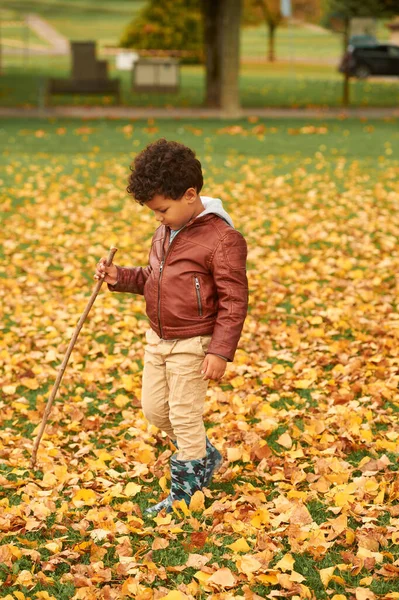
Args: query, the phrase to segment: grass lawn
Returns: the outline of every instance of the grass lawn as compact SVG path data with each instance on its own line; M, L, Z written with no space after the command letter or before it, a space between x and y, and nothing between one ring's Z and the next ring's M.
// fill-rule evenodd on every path
M285 107L340 106L342 101L342 78L332 66L299 65L285 63L270 65L246 64L241 66L240 83L241 102L244 107ZM37 106L42 100L43 83L47 77L54 76L68 77L70 72L69 59L57 57L32 57L28 63L21 57L14 57L1 79L0 106ZM176 94L157 94L131 93L130 73L125 71L115 71L112 58L110 62L110 76L120 78L122 87L122 104L128 106L155 106L159 107L178 106L202 106L204 98L204 70L202 66L181 66L181 90ZM397 106L399 102L399 87L397 81L362 81L352 80L351 85L351 101L353 106ZM51 100L52 105L93 105L110 104L114 101L112 97L100 96L54 96Z
M323 122L248 119L231 124L217 121L0 121L0 212L2 227L0 250L0 316L2 343L0 350L0 597L9 600L123 598L150 600L256 599L283 595L317 600L394 599L399 591L398 506L399 397L397 368L399 343L398 282L399 129L397 121L342 120ZM142 510L167 492L170 445L158 430L147 426L139 405L144 333L147 327L142 297L101 291L75 347L39 451L36 470L28 469L33 440L66 346L92 290L94 265L113 243L119 248L115 261L122 265L145 265L155 223L151 213L125 196L129 164L137 151L161 135L184 142L196 150L205 170L205 194L221 196L236 225L247 239L250 310L237 354L221 385L210 385L204 415L209 437L223 453L225 464L205 494L198 494L190 507L178 506L173 514L150 520Z
M97 39L98 46L117 45L123 30L127 24L139 11L144 4L144 0L114 0L110 3L104 0L9 0L7 4L8 10L4 10L4 18L16 18L27 12L37 13L49 22L66 37L76 40ZM326 30L321 31L297 25L279 27L276 32L276 56L286 61L294 56L306 58L327 59L334 57L338 60L342 50L341 36ZM242 27L241 42L241 53L243 57L254 58L262 58L266 56L267 36L266 26L261 23L258 27ZM389 33L384 21L378 23L377 37L382 41L388 39Z
M240 78L241 102L244 107L281 107L340 106L342 101L342 77L337 71L341 50L341 38L334 33L309 29L301 26L280 27L276 32L276 56L282 61L272 64L256 62L265 57L266 31L264 25L257 27L243 28L241 36L241 56L243 61ZM104 53L105 46L116 46L125 25L143 5L141 1L132 2L119 0L111 4L102 0L95 3L91 0L75 0L68 2L61 0L10 0L9 9L4 19L20 18L24 12L37 12L70 40L97 40L99 57L109 60L110 75L122 79L122 103L129 106L201 106L204 98L204 70L202 66L182 66L181 71L181 87L178 94L131 94L130 73L114 70L115 59ZM5 54L3 58L4 74L1 78L0 106L37 106L42 100L41 89L46 78L57 76L68 77L70 73L70 60L62 57L12 56ZM397 106L399 102L399 87L397 77L390 80L351 81L352 106ZM52 98L53 104L108 104L114 100L108 97L90 97L67 96ZM386 39L388 31L381 22L377 33L380 39ZM21 44L21 29L16 35L14 43ZM327 64L311 64L312 58L316 63L326 58ZM38 41L32 37L32 44Z

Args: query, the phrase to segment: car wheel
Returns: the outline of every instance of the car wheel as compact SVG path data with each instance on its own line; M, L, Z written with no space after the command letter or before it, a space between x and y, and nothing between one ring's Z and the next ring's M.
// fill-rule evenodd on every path
M357 66L354 72L355 76L360 79L365 79L370 76L371 72L368 66L364 64Z

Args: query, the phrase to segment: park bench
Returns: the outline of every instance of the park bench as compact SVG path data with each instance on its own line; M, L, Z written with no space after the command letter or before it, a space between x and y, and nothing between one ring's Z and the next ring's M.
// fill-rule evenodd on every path
M120 103L120 79L92 80L81 80L54 78L49 78L46 82L44 91L45 99L45 104L48 105L51 95L67 95L71 94L88 95L94 94L105 95L114 95L118 104Z

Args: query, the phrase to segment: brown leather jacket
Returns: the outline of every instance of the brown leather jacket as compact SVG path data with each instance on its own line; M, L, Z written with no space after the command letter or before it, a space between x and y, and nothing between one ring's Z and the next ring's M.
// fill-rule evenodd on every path
M118 267L117 284L108 286L111 291L128 292L145 295L146 310L152 329L164 340L205 335L213 335L207 352L220 355L232 362L247 312L248 300L248 287L246 273L247 246L244 237L215 214L207 214L190 222L180 231L169 245L170 229L162 225L154 233L147 267L124 268Z

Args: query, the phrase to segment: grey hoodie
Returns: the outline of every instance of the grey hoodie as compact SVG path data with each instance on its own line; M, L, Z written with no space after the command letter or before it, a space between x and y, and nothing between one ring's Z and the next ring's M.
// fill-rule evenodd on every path
M203 196L200 196L203 205L205 210L200 213L196 218L202 217L207 214L215 214L221 218L226 221L226 223L234 229L234 226L231 218L228 213L224 210L221 199ZM170 239L170 244L175 236L179 233L180 229L178 230L171 230Z
M232 220L228 213L227 213L223 207L221 199L211 197L201 196L201 201L205 209L204 211L197 216L197 218L204 216L204 215L212 213L217 215L226 221L233 229L234 227Z

